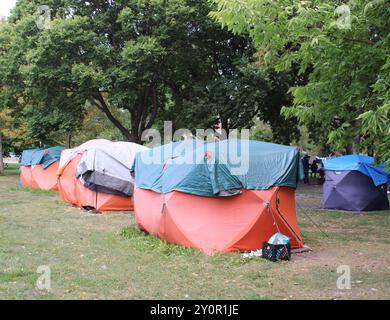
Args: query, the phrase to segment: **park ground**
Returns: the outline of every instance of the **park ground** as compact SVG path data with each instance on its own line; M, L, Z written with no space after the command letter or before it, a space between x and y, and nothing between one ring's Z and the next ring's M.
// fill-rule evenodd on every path
M313 251L293 255L292 261L273 263L260 258L246 259L240 254L220 254L210 257L194 250L167 244L152 236L142 234L137 229L132 213L87 214L62 202L55 192L17 189L18 173L17 165L10 165L0 180L0 299L390 299L390 212L353 213L320 209L321 187L316 185L300 187L297 192L298 219L305 242ZM49 266L51 271L51 291L37 290L36 285L39 274L36 269L42 265ZM349 266L351 271L351 290L341 290L336 287L339 265Z

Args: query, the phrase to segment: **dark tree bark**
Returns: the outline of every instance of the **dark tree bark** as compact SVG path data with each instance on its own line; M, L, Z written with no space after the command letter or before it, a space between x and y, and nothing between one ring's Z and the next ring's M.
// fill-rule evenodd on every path
M144 96L141 102L137 106L136 108L125 108L131 114L131 128L129 129L124 126L121 121L114 116L110 110L109 104L106 101L101 92L96 93L93 97L92 103L100 110L104 113L114 126L118 128L126 140L140 144L142 143L141 139L143 131L151 128L157 116L159 106L158 105L157 90L154 85L152 85L145 88L144 92Z
M72 146L72 132L70 131L68 131L66 135L67 147L70 149Z
M129 130L123 126L121 122L117 119L114 116L111 112L104 98L100 92L93 96L93 101L94 105L98 107L98 109L102 111L107 117L120 131L126 140L132 141L132 137Z

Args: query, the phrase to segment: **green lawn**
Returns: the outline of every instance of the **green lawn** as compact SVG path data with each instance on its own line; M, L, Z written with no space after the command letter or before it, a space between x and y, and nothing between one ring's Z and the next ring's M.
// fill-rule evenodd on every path
M19 174L19 164L7 164L6 170L5 171L3 175L15 175Z
M313 209L299 209L299 221L306 244L313 248L312 252L294 255L292 261L273 263L259 258L250 260L243 259L241 254L221 254L209 257L197 251L167 244L154 237L145 235L137 230L133 215L128 213L86 214L61 202L56 193L17 189L18 169L12 165L0 179L0 299L155 299L284 299L390 299L390 218L390 212L376 212L359 214ZM336 286L338 265L347 265L351 266L352 290L339 290ZM39 265L48 265L51 269L51 290L47 292L36 289L36 281L40 275L36 272ZM318 197L320 192L318 187L314 193ZM313 193L307 195L313 197Z

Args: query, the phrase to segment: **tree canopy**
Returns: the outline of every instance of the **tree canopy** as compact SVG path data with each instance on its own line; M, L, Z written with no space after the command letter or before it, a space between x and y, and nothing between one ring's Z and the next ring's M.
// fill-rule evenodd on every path
M175 128L204 126L211 127L218 117L222 119L226 129L248 127L253 123L253 119L258 117L270 124L278 141L288 143L297 132L294 120L285 120L279 115L282 105L291 103L291 98L287 91L294 78L291 72L279 77L269 68L255 68L257 57L252 56L256 51L247 35L235 35L215 22L208 14L213 7L208 0L103 0L89 1L67 0L19 0L8 21L0 29L0 83L2 87L0 94L1 104L10 108L26 121L28 135L38 141L48 143L57 140L59 132L69 138L85 125L84 118L91 114L90 106L94 106L116 127L125 139L140 143L142 131L153 126L159 128L164 120L172 120ZM36 12L41 4L50 9L50 19L43 26L38 24L41 12Z
M215 0L218 6L211 16L236 34L249 34L258 50L263 53L265 63L272 66L278 71L286 71L298 65L299 74L309 73L307 83L291 87L290 91L294 98L294 106L283 109L283 114L288 117L293 116L298 118L304 125L325 127L328 132L328 142L334 150L344 150L348 153L353 152L366 152L377 155L380 159L390 161L389 119L390 109L389 91L390 85L390 7L387 0L366 1L358 0L348 2L316 0L310 1L286 0L277 1L263 0Z

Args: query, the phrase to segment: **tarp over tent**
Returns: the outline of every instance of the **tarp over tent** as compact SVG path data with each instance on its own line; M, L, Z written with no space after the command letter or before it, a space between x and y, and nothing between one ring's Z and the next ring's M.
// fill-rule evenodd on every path
M303 175L298 151L292 147L247 140L236 140L230 139L214 143L207 143L195 140L187 140L173 143L137 154L133 169L135 174L136 186L134 195L136 220L140 228L170 242L199 249L208 254L240 250L254 250L262 247L262 242L267 240L273 234L279 231L290 237L293 248L304 246L296 218L294 189Z
M58 162L60 158L62 150L66 148L59 146L55 147L49 147L36 149L24 150L22 154L21 161L21 165L26 166L36 165L40 165L44 169L45 169L55 162Z
M325 181L323 187L323 207L329 209L337 209L353 211L387 210L389 206L386 190L389 179L389 175L384 168L383 164L374 166L374 158L364 155L347 155L324 161L325 177Z
M264 142L247 140L229 139L213 143L206 143L200 140L191 139L168 144L137 154L132 170L141 173L136 175L136 183L137 187L165 194L173 191L177 191L204 196L226 196L242 188L254 190L266 190L273 186L283 186L296 188L298 180L303 178L304 174L298 151L292 147Z
M132 204L130 196L132 195L134 182L130 172L131 165L137 152L147 150L148 148L134 143L126 142L113 142L103 139L95 139L87 142L76 148L63 150L58 171L59 179L59 188L62 199L78 207L94 209L101 211L123 211L132 209Z
M385 169L385 164L374 165L374 158L366 155L360 155L352 154L354 155L349 155L337 157L323 161L325 170L332 171L358 171L367 176L371 178L375 186L383 185L387 183L389 179L389 173Z
M39 189L57 191L57 177L56 173L58 168L58 164L60 157L61 151L65 149L65 148L58 146L52 147L26 150L23 151L21 159L21 164L20 168L21 172L20 179L22 187L26 187Z

